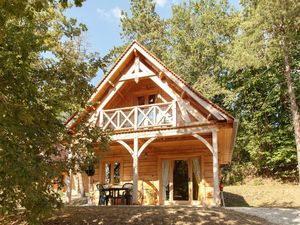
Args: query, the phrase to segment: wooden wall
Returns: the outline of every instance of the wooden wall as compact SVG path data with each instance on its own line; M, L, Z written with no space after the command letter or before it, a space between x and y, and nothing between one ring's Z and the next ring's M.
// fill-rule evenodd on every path
M178 145L178 141L175 141L172 145L172 141L164 140L166 141L160 140L149 145L149 146L141 155L139 159L139 190L143 190L145 198L142 203L148 205L159 204L160 188L159 180L161 179L161 161L164 159L184 159L201 158L201 170L202 180L200 186L201 194L204 198L206 204L213 204L213 175L212 156L210 151L200 142L196 140L183 140L184 145ZM133 172L132 167L132 159L129 153L122 146L114 145L111 150L101 161L97 167L93 180L94 186L99 183L104 183L104 162L120 161L121 165L121 184L128 182L132 182L132 176ZM98 191L94 188L94 201L96 204L98 197ZM87 191L87 182L88 180L85 174L85 187Z

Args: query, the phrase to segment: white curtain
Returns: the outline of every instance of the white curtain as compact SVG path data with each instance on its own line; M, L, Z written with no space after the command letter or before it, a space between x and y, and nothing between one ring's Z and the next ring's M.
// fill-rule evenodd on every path
M167 187L169 184L169 161L167 160L163 160L162 163L162 180L163 196L163 200L166 200L167 198Z
M198 200L201 200L200 189L201 175L200 164L199 159L192 159L193 169L193 171L195 175L196 180L198 184Z

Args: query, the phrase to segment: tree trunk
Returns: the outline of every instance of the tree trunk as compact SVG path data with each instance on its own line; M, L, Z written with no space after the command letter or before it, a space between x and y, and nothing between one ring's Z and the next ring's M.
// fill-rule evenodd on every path
M289 57L287 56L284 57L285 73L285 77L287 82L288 92L290 102L290 106L293 120L293 124L295 136L296 145L297 153L298 164L299 182L299 186L300 184L300 118L297 104L294 90L293 85L293 81L291 75L291 70L290 66Z
M84 184L83 176L81 172L76 173L78 174L79 188L80 193L82 198L85 197Z

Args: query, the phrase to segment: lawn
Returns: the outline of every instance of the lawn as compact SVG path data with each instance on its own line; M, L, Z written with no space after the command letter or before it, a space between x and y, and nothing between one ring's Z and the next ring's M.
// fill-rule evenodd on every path
M278 182L266 179L254 179L252 180L246 181L246 183L242 185L229 186L225 186L224 191L224 195L226 206L240 206L263 207L282 207L295 208L300 207L300 186L293 184L285 184Z
M220 225L224 224L233 225L271 225L271 223L263 219L253 216L222 208L205 208L199 207L177 206L168 207L158 206L106 206L93 206L89 207L85 206L67 206L62 209L53 213L53 214L48 220L43 223L43 225L83 225L87 224L92 225L98 225L102 224L109 225L121 224L140 225L151 225L149 224L158 225L183 225L187 224L204 225L212 225L216 224ZM13 225L29 225L22 220L21 214L10 218L10 222L0 217L0 224Z
M56 225L60 224L64 225L69 224L77 225L86 224L106 224L110 225L117 224L161 224L165 225L172 224L224 224L236 225L243 224L245 225L249 224L271 224L263 219L241 213L220 208L210 208L188 207L176 206L178 207L169 207L147 206L143 207L137 206L114 206L104 207L97 206L89 207L73 207L67 207L62 210L57 212L43 224L46 225Z

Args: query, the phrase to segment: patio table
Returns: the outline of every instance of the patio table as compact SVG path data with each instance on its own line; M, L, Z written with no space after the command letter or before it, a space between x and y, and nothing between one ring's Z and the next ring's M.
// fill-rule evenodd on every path
M111 199L113 205L117 205L118 204L118 200L123 198L124 197L123 193L125 192L129 192L130 190L129 188L117 187L107 187L103 189L106 193L108 192L109 194L106 194L106 206L108 203L109 199ZM128 205L130 204L130 200L129 198L125 198L126 200L126 205Z

